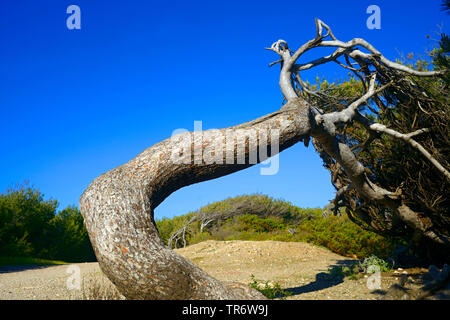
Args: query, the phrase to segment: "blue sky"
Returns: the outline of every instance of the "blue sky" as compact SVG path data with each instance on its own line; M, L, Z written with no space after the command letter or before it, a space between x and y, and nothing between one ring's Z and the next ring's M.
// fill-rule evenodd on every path
M392 60L410 52L421 54L433 44L426 36L437 39L438 23L448 33L449 16L440 11L440 1L285 1L281 2L269 1L104 1L100 0L38 1L2 0L0 4L0 112L1 156L0 193L17 183L28 180L48 197L52 197L61 203L60 208L73 204L78 206L78 198L95 177L128 161L145 149L166 138L177 128L194 129L194 120L203 120L203 129L231 126L277 110L281 105L282 97L278 85L279 68L267 66L278 57L263 49L282 37L294 49L315 36L314 18L318 17L328 24L339 39L346 41L354 37L363 37ZM334 195L329 176L315 151L300 144L280 154L280 171L274 176L260 176L258 166L218 179L186 187L174 193L155 210L156 218L183 214L208 203L241 194L257 192L284 199L303 207L325 206ZM66 26L66 8L73 3L81 8L81 30L68 30ZM366 8L374 3L381 8L381 30L368 30ZM325 66L304 74L312 80L318 75L333 80L346 75L335 68ZM319 50L305 56L305 60L326 53Z

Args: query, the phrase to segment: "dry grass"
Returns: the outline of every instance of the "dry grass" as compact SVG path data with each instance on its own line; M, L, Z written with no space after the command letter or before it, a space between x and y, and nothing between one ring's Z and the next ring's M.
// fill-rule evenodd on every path
M82 294L82 300L125 300L125 297L122 295L120 293L111 281L102 274L96 274L96 276L90 278L83 281Z

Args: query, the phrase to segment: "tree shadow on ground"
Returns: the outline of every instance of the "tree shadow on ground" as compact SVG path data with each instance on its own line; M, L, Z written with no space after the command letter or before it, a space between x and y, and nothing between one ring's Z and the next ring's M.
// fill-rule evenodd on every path
M321 272L316 275L315 281L305 285L297 287L290 288L286 288L285 291L290 292L290 296L293 296L302 294L316 291L332 287L338 285L344 281L344 275L339 275L331 274L327 272ZM349 259L347 260L341 260L334 264L329 266L330 269L334 267L341 267L350 266L356 261Z
M41 269L49 267L56 266L57 265L48 264L50 265L20 265L4 266L0 266L0 274L11 273L24 271L37 269Z

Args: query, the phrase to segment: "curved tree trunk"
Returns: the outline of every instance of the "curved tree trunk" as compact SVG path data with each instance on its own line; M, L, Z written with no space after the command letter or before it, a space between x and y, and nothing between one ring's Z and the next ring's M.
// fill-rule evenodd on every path
M260 293L247 287L236 284L225 284L215 279L167 247L160 238L153 217L154 209L173 192L185 186L223 176L246 168L267 158L266 148L274 155L303 139L308 139L310 132L308 105L302 99L292 99L278 111L247 123L226 129L182 133L159 143L149 148L132 160L96 178L89 186L80 198L80 209L101 269L116 286L123 295L130 299L243 299L264 298ZM245 143L245 153L240 158L238 148L242 147ZM204 158L200 163L198 155ZM190 149L194 152L182 152Z

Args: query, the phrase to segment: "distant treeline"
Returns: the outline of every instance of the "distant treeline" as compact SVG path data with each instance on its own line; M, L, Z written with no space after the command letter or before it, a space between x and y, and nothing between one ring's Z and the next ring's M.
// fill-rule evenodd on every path
M349 220L345 215L339 216L331 216L327 209L315 208L299 208L286 201L274 199L265 195L245 195L208 204L197 211L169 219L165 218L155 221L161 236L166 243L170 236L182 227L196 214L202 212L209 216L219 212L233 211L232 216L211 223L202 229L198 221L189 226L186 236L187 245L210 239L221 240L259 240L304 241L325 247L341 255L361 258L374 254L384 258L391 255L399 243L393 239L388 239L361 228ZM57 212L58 202L55 200L44 200L44 195L38 190L25 185L10 189L0 195L0 257L29 257L70 262L96 261L94 253L79 209L73 205Z
M78 208L74 206L69 206L61 211L57 211L58 204L57 200L44 200L43 194L31 187L25 185L10 189L0 195L0 256L15 257L30 257L71 262L96 261L94 253L86 230L84 226L82 216Z

